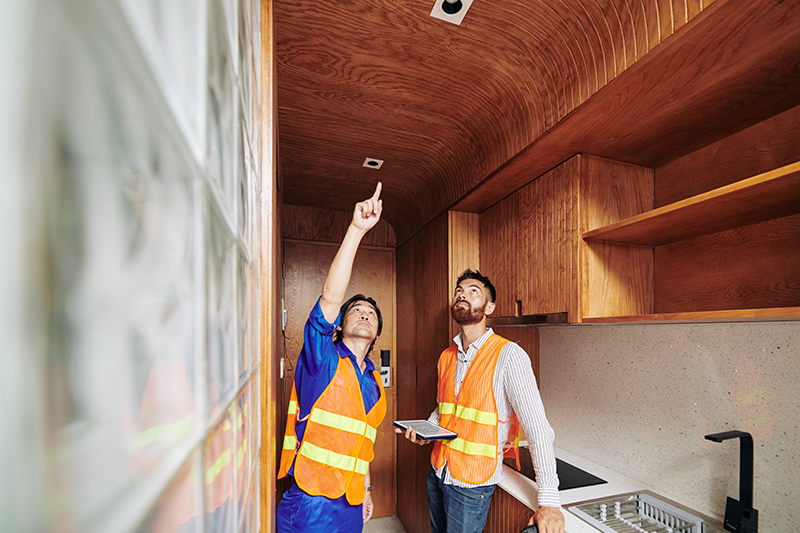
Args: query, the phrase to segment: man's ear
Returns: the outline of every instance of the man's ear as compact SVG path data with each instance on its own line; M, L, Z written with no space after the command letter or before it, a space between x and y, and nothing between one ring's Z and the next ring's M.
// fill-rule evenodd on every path
M488 302L486 305L485 311L485 315L490 315L494 311L496 306L494 302Z

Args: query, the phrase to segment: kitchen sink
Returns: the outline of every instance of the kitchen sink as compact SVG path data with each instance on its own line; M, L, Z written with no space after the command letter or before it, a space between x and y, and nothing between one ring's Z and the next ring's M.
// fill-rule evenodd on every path
M638 491L631 493L621 494L574 504L566 509L570 512L604 533L724 533L720 522L649 491Z

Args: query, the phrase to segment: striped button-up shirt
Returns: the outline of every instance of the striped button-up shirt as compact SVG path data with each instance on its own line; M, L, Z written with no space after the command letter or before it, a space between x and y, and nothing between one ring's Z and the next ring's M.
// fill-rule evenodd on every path
M553 447L554 433L547 419L528 355L520 346L513 342L508 342L501 350L493 380L493 386L498 412L498 443L500 452L494 474L488 481L478 484L465 483L452 477L445 465L436 472L441 479L444 474L444 483L463 487L493 485L502 480L502 448L507 440L511 424L510 417L515 412L527 439L539 489L538 506L560 507L555 457ZM453 340L458 348L455 381L455 395L459 392L461 384L475 355L493 332L490 327L484 335L464 349L460 332ZM437 408L427 420L438 425L440 418Z

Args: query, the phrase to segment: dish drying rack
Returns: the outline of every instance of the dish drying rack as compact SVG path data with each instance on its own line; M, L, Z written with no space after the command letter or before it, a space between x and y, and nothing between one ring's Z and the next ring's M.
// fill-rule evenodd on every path
M705 533L704 523L702 519L648 494L635 494L580 504L567 509L604 533Z

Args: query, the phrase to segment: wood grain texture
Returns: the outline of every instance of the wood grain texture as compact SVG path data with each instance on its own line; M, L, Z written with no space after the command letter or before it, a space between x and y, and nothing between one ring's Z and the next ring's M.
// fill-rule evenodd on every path
M655 207L661 207L795 162L800 161L800 105L711 144L655 169Z
M397 394L399 399L396 415L398 419L410 419L427 418L436 406L437 364L439 354L452 343L449 333L449 300L452 289L449 285L448 258L448 217L446 214L436 218L397 250L397 324L398 364ZM408 533L421 533L430 531L427 499L425 485L430 466L430 446L419 447L398 436L397 449L397 463L402 475L397 476L397 516Z
M277 150L277 135L275 95L277 91L274 73L275 64L273 0L261 0L261 92L260 96L261 114L261 147L257 152L261 158L254 164L259 165L260 187L261 193L256 202L261 215L255 218L261 221L261 226L255 229L254 239L260 239L261 258L255 264L261 269L259 289L260 293L256 299L260 307L260 389L256 394L260 401L258 409L261 414L259 452L259 480L258 507L261 533L271 532L275 529L278 434L279 364L281 355L280 312L281 283L280 208L277 179L278 168L274 156Z
M298 357L303 345L303 329L308 315L320 295L328 269L338 248L338 244L286 241L284 245L285 268L284 295L287 312L287 324L285 330L285 354L286 359L285 388L279 407L281 413L286 413ZM394 340L395 323L394 318L394 251L363 247L357 253L346 297L359 293L373 297L377 302L383 316L383 330L370 356L376 367L380 368L380 349L390 350L392 354L392 366L396 368L397 352ZM386 418L379 428L375 444L375 458L370 465L370 471L373 482L374 517L395 515L395 438L391 422L394 418L397 388L393 386L386 389L387 411ZM285 416L279 434L284 435Z
M322 242L340 243L345 235L353 216L353 210L345 211L288 205L283 205L281 223L284 238ZM381 219L376 226L365 235L360 244L365 245L395 247L397 243L393 228L385 220Z
M532 515L533 511L501 488L498 487L494 492L487 517L484 533L515 533L523 529Z
M583 233L583 239L652 246L670 243L799 213L800 209L800 162L798 162L656 209Z
M325 4L302 0L276 3L280 144L286 203L346 210L367 193L378 176L385 183L386 219L393 225L400 243L472 191L493 197L479 209L458 209L478 212L519 187L506 188L500 196L479 186L489 177L637 64L664 46L676 49L676 41L691 43L683 55L659 55L651 70L615 84L615 97L640 99L665 84L664 73L673 73L678 66L708 57L709 63L736 64L751 50L739 43L759 35L759 47L777 49L777 42L786 36L794 15L775 17L793 8L766 0L757 0L745 9L715 9L716 4L736 4L733 0L706 1L692 0L500 0L491 4L474 2L460 27L429 17L429 4L358 0ZM647 107L626 120L634 124L673 101L669 115L686 107L686 99L711 92L703 69L690 66L669 89L645 99ZM586 144L548 157L528 179L533 179L581 150L605 155L596 149L608 144L633 143L613 121L603 122L604 134L579 135ZM783 58L747 64L728 78L715 78L721 88L735 86L733 104L750 110L749 103L762 100L734 80L757 65L760 70L749 78L776 80L774 62L791 57L791 48L784 47ZM668 117L673 130L691 125L706 107L694 107L690 112ZM386 160L381 170L361 168L365 156ZM699 77L705 85L701 92L674 89ZM607 114L609 100L602 98L596 112ZM638 143L653 141L651 129L636 130L646 138ZM709 23L712 31L693 22L720 16ZM730 11L742 11L744 15L732 21L725 18ZM658 143L662 157L667 149Z
M717 310L709 312L694 312L660 313L645 315L638 315L615 317L593 317L584 319L584 323L611 324L624 324L628 323L647 324L709 323L724 323L773 321L795 321L800 320L800 307L782 307L777 308L740 309L732 310Z
M575 269L576 249L573 186L580 169L578 158L573 158L481 213L481 254L484 274L488 275L498 290L496 316L508 316L565 312L569 309Z
M480 248L479 215L472 213L449 211L448 216L448 236L449 270L448 285L451 297L458 278L466 269L480 270ZM454 337L459 330L457 323L450 318L450 338Z
M721 310L792 307L800 307L800 214L662 246L655 247L655 313L698 312Z
M653 311L653 251L651 247L641 247L608 243L586 242L577 235L576 240L580 249L580 303L578 315L569 318L582 322L583 317L646 314ZM651 209L653 205L653 170L590 156L581 156L580 203L580 235L592 228L600 227Z
M657 46L596 93L590 100L562 119L523 150L496 170L456 204L453 209L480 212L519 188L525 175L533 180L577 153L586 153L653 168L657 167L799 104L800 92L792 89L800 84L800 6L795 3L717 1L709 5L670 39ZM671 0L658 0L654 7L661 13L672 11ZM671 25L664 25L658 31L672 32ZM657 20L668 20L660 15Z

